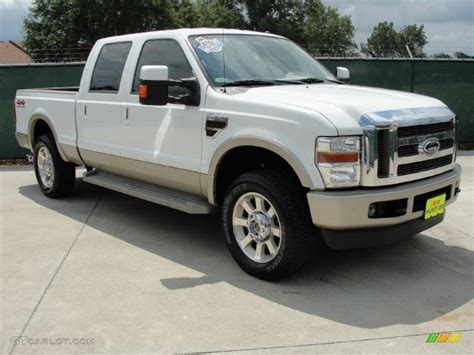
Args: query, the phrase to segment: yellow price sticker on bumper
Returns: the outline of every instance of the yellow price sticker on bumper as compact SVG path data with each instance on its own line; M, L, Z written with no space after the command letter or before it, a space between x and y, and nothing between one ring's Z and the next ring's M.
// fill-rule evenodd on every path
M428 199L426 203L424 218L425 220L436 216L439 215L443 214L445 210L446 194L444 194Z

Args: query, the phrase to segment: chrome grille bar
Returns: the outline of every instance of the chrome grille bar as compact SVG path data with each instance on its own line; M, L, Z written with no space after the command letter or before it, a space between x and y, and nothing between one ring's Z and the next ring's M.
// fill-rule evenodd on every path
M375 122L378 118L384 116L384 113L363 116L363 132L362 173L361 180L362 186L378 186L391 185L421 179L439 174L453 169L455 164L456 144L456 125L454 115L447 108L443 111L436 109L439 113L439 118L435 115L432 117L419 115L411 120L408 116L404 116L402 120L385 120L383 124ZM428 140L439 142L439 150L431 154L421 148ZM424 109L417 109L413 111L419 113ZM397 116L392 111L390 115ZM368 122L364 122L364 118L366 118Z
M440 140L448 139L450 138L454 138L455 136L455 132L453 131L447 131L449 132L445 132L433 134L417 136L413 136L405 138L398 138L398 146L410 145L419 144L425 142L427 139L432 138L436 138Z

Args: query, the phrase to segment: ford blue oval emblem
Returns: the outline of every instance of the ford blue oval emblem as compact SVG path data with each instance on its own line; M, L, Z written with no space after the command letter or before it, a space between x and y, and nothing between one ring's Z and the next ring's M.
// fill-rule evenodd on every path
M440 144L439 139L435 138L431 138L419 144L418 149L419 153L422 153L428 155L432 155L437 153L440 149Z

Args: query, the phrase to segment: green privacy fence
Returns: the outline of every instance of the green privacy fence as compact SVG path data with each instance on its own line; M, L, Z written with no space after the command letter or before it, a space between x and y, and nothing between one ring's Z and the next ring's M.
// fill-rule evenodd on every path
M13 104L15 93L17 89L63 86L77 86L79 84L84 64L71 64L30 65L24 65L0 66L0 159L11 158L24 158L27 150L20 148L16 142L13 115Z
M351 84L378 87L412 92L437 98L447 104L450 108L459 118L460 123L459 136L459 143L474 143L474 60L440 60L418 59L413 60L405 59L319 59L333 74L338 66L346 67L351 71Z
M474 60L415 60L393 59L341 59L325 58L319 60L333 73L338 65L350 68L352 84L380 87L413 92L435 97L446 103L460 118L460 132L459 139L461 143L474 143ZM84 64L42 64L40 65L14 66L0 66L0 159L9 158L20 158L25 156L26 151L18 146L15 139L12 113L14 96L17 89L62 86L78 86Z

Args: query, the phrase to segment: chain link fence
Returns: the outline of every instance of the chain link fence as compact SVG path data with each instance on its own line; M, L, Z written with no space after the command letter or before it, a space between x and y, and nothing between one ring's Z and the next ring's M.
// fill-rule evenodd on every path
M474 60L380 59L340 58L318 58L333 74L338 66L343 66L349 68L351 72L351 83L357 85L364 85L418 93L435 97L446 103L458 116L460 121L459 139L461 143L474 144ZM56 63L42 64L36 63L29 65L0 65L0 159L23 158L27 152L18 146L15 137L15 130L13 118L13 101L17 89L63 86L75 86L79 85L84 63L70 63L62 64Z
M31 57L33 62L38 63L54 63L81 62L85 62L92 48L88 47L82 48L68 48L46 49L42 49L32 50L28 52Z

